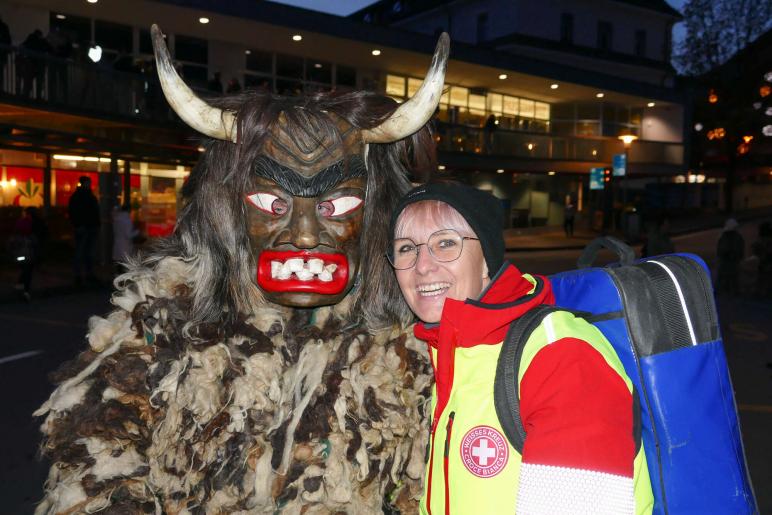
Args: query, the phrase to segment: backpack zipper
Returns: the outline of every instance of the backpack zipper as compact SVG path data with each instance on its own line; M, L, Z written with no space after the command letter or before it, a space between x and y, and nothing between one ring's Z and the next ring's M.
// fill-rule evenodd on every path
M444 472L445 498L445 514L450 515L450 507L449 498L450 494L449 489L449 454L450 442L455 414L455 410L449 413L448 422L446 428L446 437L444 449L444 460L443 464Z

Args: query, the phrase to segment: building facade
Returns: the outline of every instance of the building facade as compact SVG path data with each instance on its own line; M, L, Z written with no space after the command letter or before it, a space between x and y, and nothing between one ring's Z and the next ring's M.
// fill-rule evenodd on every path
M2 206L40 205L51 212L62 209L81 174L93 174L107 210L116 201L130 204L150 235L163 235L172 229L178 191L198 156L199 139L169 111L154 75L149 28L155 22L164 30L172 55L186 81L203 96L256 87L284 95L331 89L368 89L385 93L400 101L412 95L419 84L440 31L449 30L453 41L444 94L435 121L440 163L436 175L457 178L493 192L510 212L510 226L560 225L566 200L571 198L586 217L612 203L610 181L604 194L589 187L590 168L610 168L615 155L625 153L619 134L632 134L640 138L630 147L626 189L642 203L647 183L669 181L684 171L686 110L683 93L674 83L668 63L670 27L678 15L655 2L617 1L496 2L491 0L444 2L381 2L346 19L267 2L236 0L227 2L166 0L106 1L13 0L0 3L0 15L9 28L11 44L2 47L3 76L0 90L0 164L2 168ZM34 45L36 29L49 46ZM378 18L387 9L393 18Z

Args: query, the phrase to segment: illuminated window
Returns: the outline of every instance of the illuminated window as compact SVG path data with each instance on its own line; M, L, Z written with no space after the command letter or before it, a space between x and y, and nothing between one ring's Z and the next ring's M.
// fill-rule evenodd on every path
M494 93L489 93L487 97L488 106L488 110L494 113L498 113L498 114L502 113L503 105L503 95Z
M400 76L392 75L387 75L386 92L387 95L399 97L405 97L405 78Z
M463 107L467 107L468 103L468 96L469 92L467 88L452 86L450 92L450 105L455 106Z
M524 99L520 99L520 110L519 114L523 117L534 118L534 113L535 107L534 109L535 102L531 100Z
M484 95L470 94L469 97L469 105L470 113L475 115L479 115L481 116L485 114L486 106L486 98Z
M514 116L519 114L519 105L518 98L507 96L503 96L503 114L510 115Z
M534 107L534 118L541 120L550 120L550 105L546 103L539 102L535 102Z

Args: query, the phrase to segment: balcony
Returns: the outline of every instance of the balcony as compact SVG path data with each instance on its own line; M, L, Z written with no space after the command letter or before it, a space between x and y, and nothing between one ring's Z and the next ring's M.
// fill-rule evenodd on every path
M559 167L573 162L574 166L578 164L597 163L598 167L611 165L614 154L624 153L624 146L618 139L613 138L552 135L548 133L539 133L508 130L499 128L494 131L487 131L481 128L438 122L436 139L438 143L438 150L445 159L452 161L463 161L471 166L475 163L480 166L488 162L498 162L497 167L522 166L524 161L533 164L539 164L548 169ZM684 149L683 144L639 140L633 144L630 150L630 165L639 164L638 171L649 171L652 167L668 168L679 167L684 164ZM478 155L480 159L455 159L462 156ZM588 171L584 168L573 171Z
M0 84L0 96L15 102L34 104L46 104L51 107L58 107L84 114L97 114L110 117L132 118L139 121L170 122L175 120L163 96L152 60L144 62L139 66L128 63L132 71L121 71L113 69L112 64L96 63L85 57L78 60L60 59L47 54L32 52L19 48L0 45L0 62L3 66Z

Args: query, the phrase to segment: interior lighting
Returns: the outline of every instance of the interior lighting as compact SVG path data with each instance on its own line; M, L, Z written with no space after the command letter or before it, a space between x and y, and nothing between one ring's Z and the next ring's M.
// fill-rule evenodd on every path
M532 143L528 143L527 146L528 150L533 150L534 146L534 144Z
M595 149L592 150L592 155L595 156L597 156L598 151Z
M97 0L87 0L88 3L95 4L99 1Z
M208 24L210 21L211 20L207 17L200 17L198 21L202 24Z
M559 84L555 83L554 83L550 85L550 89L552 89L554 90L559 88Z
M548 175L553 176L557 173L554 171L550 171L549 170Z
M379 56L381 54L381 50L377 49L373 49L371 52L372 55L375 56Z
M320 63L315 63L313 68L320 69L322 68L322 64Z
M648 104L647 102L647 107L655 107L656 103L654 102L649 102Z
M498 78L501 80L506 80L508 77L508 75L503 73L501 74L499 74Z
M629 146L632 142L638 139L639 138L635 135L631 134L625 134L618 136L619 137L617 138L623 142L625 146Z
M709 93L708 100L709 103L713 104L717 103L718 99L718 97L714 90L711 89Z
M251 55L251 50L247 49L246 51L245 49L245 54L247 55Z
M703 124L698 122L699 123L696 123L694 127L695 131L699 132L700 131L704 128Z
M600 92L596 94L596 98L604 98L605 94L602 92Z
M298 42L302 40L303 39L301 35L297 34L296 34L292 36L292 40L296 42Z
M754 136L750 135L746 135L742 137L743 140L746 144L751 142L754 138Z
M94 63L98 63L101 59L102 55L102 49L100 45L95 45L90 47L88 51L88 56Z
M56 18L62 20L66 19L66 16L62 14L56 14Z
M52 156L52 158L58 160L80 161L84 160L84 156L68 155L60 155L56 154Z
M0 180L0 188L4 189L5 188L8 186L8 182L5 180Z
M498 169L495 171L499 174L503 174L505 170L503 169Z
M760 96L763 98L769 96L772 92L772 88L768 85L764 85L760 87L759 92Z
M444 165L438 165L438 170L440 171L444 171L446 168L446 166Z
M764 135L764 136L768 137L772 136L772 125L767 125L763 127L762 132Z

